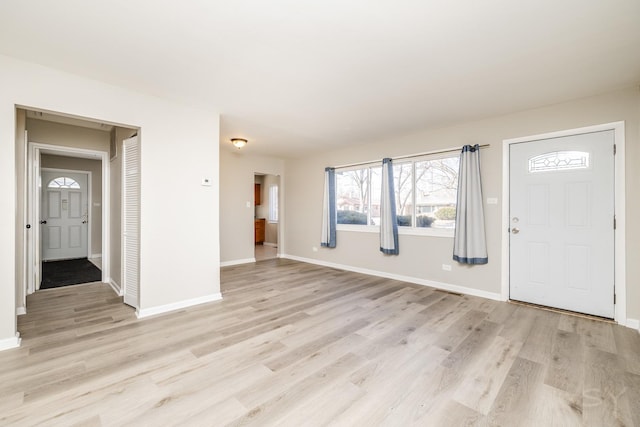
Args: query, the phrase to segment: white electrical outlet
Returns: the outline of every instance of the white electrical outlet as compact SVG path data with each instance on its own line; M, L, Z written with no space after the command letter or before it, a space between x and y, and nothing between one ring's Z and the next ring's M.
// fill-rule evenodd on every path
M445 271L450 271L452 270L452 266L448 264L442 264L442 269Z
M498 204L498 198L493 198L489 197L491 198L487 198L487 204L491 204L496 205Z
M312 246L312 251L314 252L318 252L318 248L314 246L313 248Z

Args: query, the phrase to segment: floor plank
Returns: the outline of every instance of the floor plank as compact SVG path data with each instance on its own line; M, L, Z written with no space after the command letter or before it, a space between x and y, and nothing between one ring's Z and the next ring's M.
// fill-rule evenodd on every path
M464 295L452 294L421 286L282 259L273 259L221 269L223 300L141 320L104 283L41 291L27 297L27 314L19 317L18 328L23 338L21 348L0 352L0 425L56 425L99 426L124 425L309 425L361 426L382 425L575 426L640 425L640 335L635 331L610 323Z

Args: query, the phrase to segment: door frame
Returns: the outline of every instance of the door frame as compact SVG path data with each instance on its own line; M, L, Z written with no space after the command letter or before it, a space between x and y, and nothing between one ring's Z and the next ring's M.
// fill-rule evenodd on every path
M40 167L40 172L45 171L52 172L69 173L82 174L87 175L87 219L88 223L87 234L87 258L91 258L92 253L91 244L92 243L91 236L91 231L92 217L91 210L93 201L92 186L92 172L90 171L55 168ZM42 196L42 192L45 190L44 186L40 186L40 196Z
M626 269L625 232L626 228L625 213L625 121L602 124L541 134L503 140L503 148L502 155L503 159L502 176L503 187L502 198L502 258L501 296L504 301L509 300L510 279L509 222L510 190L510 144L541 140L610 130L614 130L614 143L616 147L616 153L614 157L614 174L615 190L614 213L616 220L616 228L614 232L614 291L616 299L614 320L620 324L628 326L628 320L626 316Z
M26 189L27 193L26 201L27 223L32 225L25 244L27 255L26 259L27 269L23 286L25 298L36 290L36 282L41 279L40 230L39 218L40 212L40 154L52 154L97 160L101 160L102 180L102 282L110 283L109 271L110 263L110 170L109 153L105 151L69 147L46 144L28 141L27 146L27 157L26 161L27 181ZM36 276L36 267L38 271Z

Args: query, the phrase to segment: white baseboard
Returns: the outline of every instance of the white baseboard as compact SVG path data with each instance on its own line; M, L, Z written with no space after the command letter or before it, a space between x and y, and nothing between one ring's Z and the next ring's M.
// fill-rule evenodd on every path
M0 351L6 350L19 347L21 342L20 333L16 331L16 336L14 337L4 339L0 339Z
M91 254L87 257L90 259L98 258L102 258L102 254L100 253L98 254Z
M465 294L494 300L503 301L501 294L489 292L467 287L439 282L408 276L399 275L380 271L361 268L340 264L285 254L281 254L279 257L314 264L349 271L411 283L457 293Z
M21 306L16 308L16 315L25 315L27 312L25 307Z
M278 244L276 243L264 242L263 245L265 246L276 247L277 249Z
M207 296L191 299L165 305L142 309L137 309L136 314L137 318L145 318L151 316L162 314L173 311L197 305L217 301L222 299L221 293L215 293Z
M114 291L118 296L123 296L123 293L121 288L120 285L111 279L110 279L108 283Z
M640 320L627 318L625 326L637 330L640 334Z
M220 262L220 267L223 267L236 265L250 263L255 263L256 261L255 257L253 258L242 259L229 261Z

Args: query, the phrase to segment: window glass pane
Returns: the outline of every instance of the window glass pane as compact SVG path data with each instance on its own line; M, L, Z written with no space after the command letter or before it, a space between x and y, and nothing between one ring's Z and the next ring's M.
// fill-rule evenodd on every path
M416 178L416 206L415 211L417 227L448 228L454 228L456 207L459 164L459 156L415 162Z
M336 194L337 224L355 224L366 225L369 206L369 184L368 167L362 169L343 171L336 171Z
M79 189L80 185L73 179L68 177L58 177L49 182L48 187L49 188L68 188Z
M269 189L269 222L278 222L278 185L271 185Z
M380 214L381 192L381 179L382 167L372 167L370 169L371 207L369 222L370 225L380 225Z
M590 153L588 152L570 151L562 151L543 154L529 159L529 172L541 172L563 170L585 169L589 167Z
M397 222L399 226L412 227L413 194L412 163L401 163L393 165L394 173L394 182Z

